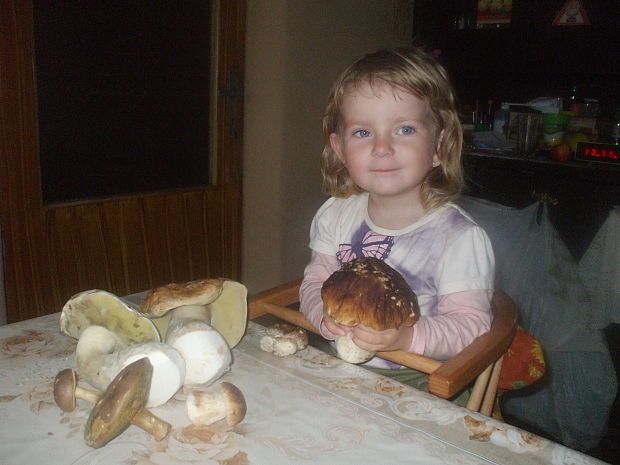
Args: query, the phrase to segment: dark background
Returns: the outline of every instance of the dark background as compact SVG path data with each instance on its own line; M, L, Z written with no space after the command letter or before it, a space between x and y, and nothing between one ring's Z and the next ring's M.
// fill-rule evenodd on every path
M136 1L74 0L34 0L34 28L39 130L43 199L46 203L207 184L209 179L209 104L210 2L198 0L175 2L167 0Z
M462 105L473 105L477 98L481 104L492 98L498 105L500 101L523 102L531 98L543 96L565 96L572 84L577 84L582 98L599 98L604 112L609 114L620 101L620 0L581 0L590 22L590 26L551 26L555 17L565 4L565 0L513 0L512 21L508 26L476 28L475 21L477 0L415 0L413 44L441 50L440 60L449 70ZM466 23L465 29L458 29L456 23L459 18Z

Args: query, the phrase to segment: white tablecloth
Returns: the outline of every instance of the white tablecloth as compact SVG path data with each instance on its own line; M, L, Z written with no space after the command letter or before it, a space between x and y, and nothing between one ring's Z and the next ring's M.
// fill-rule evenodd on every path
M51 385L58 370L74 366L75 341L58 332L58 313L0 328L0 461L1 465L112 464L134 464L138 465L181 464L273 465L308 464L484 464L528 465L545 464L569 465L602 463L583 454L459 407L453 404L327 355L310 347L293 356L280 358L259 349L258 342L265 328L249 322L247 334L233 352L234 360L231 369L222 379L234 383L245 395L248 407L245 421L231 429L220 423L199 427L189 423L182 394L152 411L173 425L170 435L158 443L139 428L131 426L121 435L100 449L91 449L83 442L83 428L91 406L82 401L74 412L63 412L53 402Z

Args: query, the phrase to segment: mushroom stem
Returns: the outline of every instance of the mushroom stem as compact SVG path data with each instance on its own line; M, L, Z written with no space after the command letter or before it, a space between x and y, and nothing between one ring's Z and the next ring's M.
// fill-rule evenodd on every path
M100 397L101 393L93 390L87 389L76 385L75 392L75 397L86 401L92 404L96 403Z

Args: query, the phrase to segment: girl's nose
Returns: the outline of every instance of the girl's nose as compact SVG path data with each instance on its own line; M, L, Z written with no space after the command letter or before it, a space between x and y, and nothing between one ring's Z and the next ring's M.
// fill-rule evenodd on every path
M373 150L373 155L377 157L381 157L390 156L394 154L394 153L390 137L383 136L381 137L377 137L375 143Z

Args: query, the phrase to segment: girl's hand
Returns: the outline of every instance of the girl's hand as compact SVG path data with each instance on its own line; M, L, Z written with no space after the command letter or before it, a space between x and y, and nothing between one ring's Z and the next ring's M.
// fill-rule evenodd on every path
M413 326L402 326L399 328L380 331L375 330L360 324L351 328L352 332L352 339L354 343L363 349L371 351L381 351L402 350L407 351L410 347L413 336Z
M354 327L341 325L335 322L334 319L329 316L326 311L324 311L322 324L329 332L335 336L342 336L351 331Z

